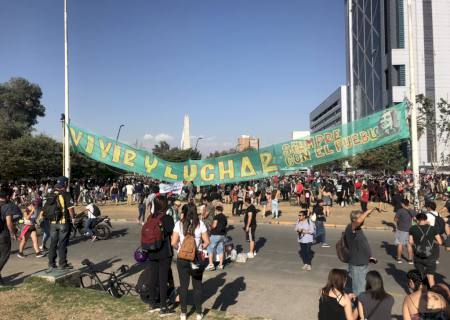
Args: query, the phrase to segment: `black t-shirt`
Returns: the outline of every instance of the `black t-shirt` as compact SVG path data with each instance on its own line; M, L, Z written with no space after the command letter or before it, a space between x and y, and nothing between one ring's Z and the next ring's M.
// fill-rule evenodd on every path
M368 265L371 254L371 250L367 239L363 231L360 227L353 231L352 228L352 224L349 224L346 229L345 232L347 243L349 247L350 255L349 264L359 266Z
M0 205L0 236L9 236L9 231L7 227L6 220L7 216L13 216L14 210L15 205L11 203L7 203L1 202Z
M396 212L400 209L402 208L403 196L399 193L397 193L393 195L392 200L392 204L394 207L394 212Z
M225 235L226 233L227 219L225 215L222 213L220 213L214 216L214 221L217 221L217 227L211 230L211 235Z
M406 208L400 208L396 213L394 217L398 219L397 224L397 228L399 231L408 232L411 226L414 215L415 217L415 213L413 210Z
M450 212L450 200L447 200L445 204L446 209L447 208L449 214Z
M415 225L410 228L409 233L413 238L414 243L416 246L420 244L420 240L425 233L426 237L423 241L428 245L428 241L433 247L432 254L431 253L430 259L436 259L437 255L437 251L436 249L437 247L435 243L435 236L438 234L436 229L432 226L427 224L423 225Z
M315 205L313 208L313 213L317 214L316 215L316 221L320 221L324 222L326 221L326 217L325 216L323 207L320 205Z
M257 223L256 222L256 217L257 211L254 205L252 204L245 210L244 221L245 226L247 226L247 224L249 217L250 213L252 216L252 220L250 226L252 227L256 227Z
M164 217L162 219L162 224L164 235L164 239L163 244L160 250L156 251L153 251L149 252L149 260L154 260L165 259L171 257L172 257L173 253L171 245L171 236L173 232L174 226L174 222L172 217L164 213Z

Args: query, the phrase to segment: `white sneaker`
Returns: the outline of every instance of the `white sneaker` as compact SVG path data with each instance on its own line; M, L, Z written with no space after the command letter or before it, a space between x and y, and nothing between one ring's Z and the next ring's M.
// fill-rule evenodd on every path
M253 259L254 258L254 254L250 252L248 254L247 252L247 256L249 259Z
M305 270L307 266L305 263L302 267L302 270Z
M203 314L197 314L196 316L196 320L202 320L203 318Z
M323 243L321 247L324 248L328 248L331 246L329 244L325 243Z
M210 271L215 270L215 266L212 264L208 264L208 265L205 269L205 271Z
M311 265L306 265L305 271L306 270L307 271L311 271Z
M180 320L186 320L187 318L186 314L185 313L181 313L180 316Z

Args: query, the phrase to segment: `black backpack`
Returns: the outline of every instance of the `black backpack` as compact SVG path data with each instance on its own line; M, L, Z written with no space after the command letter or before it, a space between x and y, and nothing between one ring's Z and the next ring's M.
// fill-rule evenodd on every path
M424 233L422 229L417 224L416 226L422 234L422 236L421 236L418 244L414 244L414 254L419 258L425 259L430 257L433 253L434 245L434 240L430 242L427 238L427 236L432 227L433 226L428 226L427 231Z
M93 213L92 211L93 216L98 217L101 215L101 212L99 208L95 204L91 205L93 206Z
M445 222L443 218L442 217L431 212L428 212L435 217L435 226L437 233L441 235L445 233Z
M54 193L53 193L49 195L43 208L44 214L45 219L52 221L59 221L63 218L64 212L64 210L58 200L58 195Z

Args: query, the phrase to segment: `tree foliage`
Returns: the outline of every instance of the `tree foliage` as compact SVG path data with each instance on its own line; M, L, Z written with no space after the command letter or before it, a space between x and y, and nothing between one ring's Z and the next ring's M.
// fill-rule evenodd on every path
M389 174L404 170L407 164L407 159L404 154L404 147L401 142L396 142L394 143L388 144L365 152L357 155L350 159L349 160L351 166L358 169L366 169L378 173Z
M174 162L182 162L186 161L190 159L195 160L200 160L202 156L198 150L190 148L191 149L182 150L176 147L171 147L166 141L162 141L158 144L156 144L152 150L153 154L164 160Z
M31 83L22 78L11 78L8 82L0 84L0 140L8 140L18 138L31 132L33 127L37 122L38 117L43 117L45 114L45 108L41 103L42 92L39 86Z
M223 156L231 154L234 154L238 152L234 149L232 148L228 150L217 151L211 152L207 157L207 159Z

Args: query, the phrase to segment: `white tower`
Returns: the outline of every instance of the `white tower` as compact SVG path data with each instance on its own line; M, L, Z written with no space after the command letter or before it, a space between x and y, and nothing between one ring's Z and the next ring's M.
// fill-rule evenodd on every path
M187 114L185 114L184 119L184 124L182 134L181 145L181 149L184 150L189 149L191 148L190 137L190 122L189 115Z

